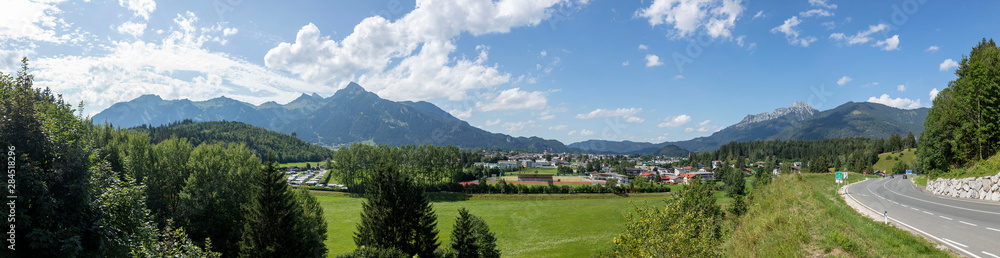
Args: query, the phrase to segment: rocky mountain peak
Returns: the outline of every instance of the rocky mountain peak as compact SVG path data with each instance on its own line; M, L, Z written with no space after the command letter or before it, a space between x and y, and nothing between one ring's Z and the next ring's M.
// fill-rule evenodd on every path
M742 126L754 123L762 122L780 118L786 116L790 115L793 121L801 121L807 119L819 111L801 101L797 101L793 103L792 107L782 108L778 108L769 113L762 113L754 115L748 115L739 123L735 126Z

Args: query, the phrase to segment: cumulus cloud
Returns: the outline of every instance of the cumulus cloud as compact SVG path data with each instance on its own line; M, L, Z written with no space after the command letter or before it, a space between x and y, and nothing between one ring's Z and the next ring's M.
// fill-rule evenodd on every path
M930 100L933 101L934 101L940 92L937 88L933 88L929 93Z
M588 119L606 117L619 117L625 119L626 122L631 123L641 123L645 120L634 115L641 112L642 108L619 108L614 110L604 109L597 109L589 113L585 114L577 114L576 117L578 119Z
M194 100L201 100L221 95L256 104L271 100L290 101L302 92L317 92L312 85L294 78L290 78L242 59L223 53L209 51L206 47L212 44L222 44L226 41L222 25L199 26L197 16L190 12L177 16L173 21L175 29L166 32L159 42L131 41L113 41L108 44L108 54L88 56L59 56L36 59L34 63L37 87L50 87L53 91L64 93L70 103L85 101L90 116L114 103L130 100L144 94L156 94L166 99L188 98Z
M836 9L838 6L835 4L831 4L827 3L827 0L809 0L810 5L815 6L817 6L830 9Z
M524 109L544 109L547 103L546 93L539 91L521 91L520 88L511 88L513 89L504 90L494 98L482 101L476 102L476 108L481 111L509 110Z
M679 127L691 122L691 117L685 114L684 114L672 117L668 117L665 121L665 122L658 124L657 127Z
M118 33L124 34L131 35L135 37L140 37L143 35L147 25L144 23L135 23L130 21L126 22L119 26L117 28Z
M843 44L852 45L860 44L869 42L874 39L871 36L872 34L877 33L890 28L888 24L877 24L875 25L870 25L868 30L858 32L854 35L848 36L843 33L834 33L830 35L830 38L840 42ZM898 37L896 40L896 44L898 44Z
M129 10L133 11L135 17L141 17L146 20L149 20L149 16L156 8L156 4L154 0L119 0L119 6L125 7Z
M742 5L742 0L654 0L649 7L638 10L634 16L641 18L646 18L651 26L663 25L672 26L671 35L675 38L682 38L692 36L701 29L713 38L727 38L731 36L731 32L735 27L735 21L745 9Z
M765 18L766 16L763 11L758 11L752 18L751 20L754 20L758 18Z
M829 22L824 22L820 24L825 27L826 27L827 30L831 30L836 28L836 22L832 21L827 21Z
M771 33L783 33L790 44L804 47L808 47L811 43L817 40L815 37L808 36L806 37L800 38L800 31L796 27L802 22L797 16L793 16L786 20L785 20L783 24L777 27L771 29Z
M584 129L582 130L581 130L579 134L583 136L587 136L594 135L595 133L595 132L590 130Z
M491 126L499 124L501 121L501 119L497 119L493 120L487 120L485 123L486 126Z
M663 65L663 62L659 60L659 56L650 54L645 57L646 61L646 67L652 67L656 66Z
M551 126L547 129L552 130L558 131L565 130L569 127L566 125L557 125L555 126Z
M0 41L4 40L49 42L54 43L78 42L84 39L87 33L71 31L68 23L57 15L64 13L58 6L63 0L32 1L28 0L8 0L3 2L0 12Z
M901 84L897 86L897 90L901 92L905 92L906 90L906 86L902 84Z
M354 31L339 41L323 36L316 25L310 24L303 26L292 43L281 43L266 54L264 60L267 67L290 72L311 83L339 88L351 81L356 81L383 97L395 100L423 100L435 98L446 98L450 100L462 100L468 97L468 91L475 89L487 89L510 81L510 74L499 71L496 65L486 65L486 60L488 48L480 49L480 56L474 60L450 57L456 50L454 38L466 33L476 36L485 34L506 33L515 27L535 26L552 15L551 8L561 4L570 4L563 0L471 0L462 2L448 1L422 1L409 13L394 21L378 16L368 17L354 27Z
M804 12L800 12L799 15L803 17L811 17L815 16L820 17L827 17L832 16L835 14L834 13L827 10L821 9L813 9Z
M641 50L648 50L648 46L647 46L643 44L639 44L638 49Z
M877 103L893 107L903 109L914 109L923 107L921 104L919 99L913 100L906 98L892 98L887 94L883 94L879 97L870 97L866 102Z
M524 122L508 122L503 124L503 126L508 132L513 133L523 131L528 127L534 125L535 122L531 120Z
M847 76L843 76L843 77L839 79L836 83L841 86L842 86L852 81L853 79Z
M464 110L455 110L449 111L450 114L455 117L461 119L466 119L472 116L473 111L470 107L470 109Z
M900 49L898 48L899 42L899 36L897 35L893 35L892 37L888 38L885 40L876 42L875 46L882 47L882 50L889 51L896 50Z
M959 67L959 65L955 60L951 59L945 59L939 66L939 71L946 71L953 70Z
M628 61L624 61L623 63L622 61L622 66L629 66L630 64L630 62Z
M574 135L578 132L575 130L571 130L573 131L570 131L566 134L569 135Z
M939 47L935 45L933 45L929 47L924 51L927 52L934 53L938 51L939 49Z

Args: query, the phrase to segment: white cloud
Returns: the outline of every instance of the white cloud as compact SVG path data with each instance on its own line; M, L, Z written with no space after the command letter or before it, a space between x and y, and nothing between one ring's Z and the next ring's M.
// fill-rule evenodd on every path
M945 59L939 66L939 71L946 71L953 70L959 67L958 63L952 59Z
M622 61L622 66L629 66L630 64L630 62L628 61L624 61L623 63Z
M225 28L223 31L223 35L226 36L230 36L234 35L238 33L238 29L234 28Z
M831 30L836 28L836 22L832 21L827 21L829 22L824 22L820 24L827 28L827 30Z
M537 25L552 16L552 8L560 4L569 4L562 0L471 0L463 2L447 1L420 1L413 10L401 18L391 21L380 16L368 17L355 26L353 31L339 42L322 35L315 24L304 25L299 31L293 43L282 43L268 51L264 59L266 67L287 71L311 83L336 87L340 87L350 81L355 81L370 88L381 96L392 100L423 100L437 98L446 98L450 100L465 100L470 90L491 88L510 81L511 75L498 70L498 66L485 64L486 58L469 59L450 57L457 49L454 38L466 33L476 36L485 34L506 33L516 27ZM481 58L489 49L480 49Z
M547 51L543 51L545 50L541 51L539 55L541 56L539 57L546 57L547 55Z
M684 125L690 122L691 121L691 117L687 115L684 114L676 116L666 118L664 122L657 125L657 127L679 127Z
M501 121L501 119L497 119L493 120L487 120L485 123L486 126L491 126L499 124Z
M693 128L692 128L688 127L690 128L686 128L685 127L684 132L691 133L689 132L693 132L697 129Z
M934 53L938 51L939 49L939 47L935 45L933 45L929 47L925 50L925 52L929 52Z
M685 79L686 78L682 75L678 74L679 75L674 76L674 79L677 80L681 79Z
M146 20L149 20L149 16L156 8L156 4L154 0L119 0L119 5L128 9L134 12L134 17L142 17Z
M651 26L656 26L661 24L674 26L671 32L673 38L682 38L692 36L699 30L703 30L713 38L727 38L731 36L731 32L735 27L735 21L745 9L742 5L742 0L654 0L649 7L639 10L635 13L636 17L646 18Z
M810 5L815 6L819 6L825 8L832 9L836 9L838 6L835 4L829 4L828 5L827 0L809 0Z
M651 67L658 66L663 64L664 63L660 61L658 56L657 55L647 54L645 58L647 62L646 63L646 67Z
M648 46L647 46L643 44L639 44L638 49L641 50L648 50Z
M588 119L604 117L620 117L626 120L624 122L633 123L641 123L645 120L634 115L641 112L642 108L619 108L614 110L601 109L597 109L589 113L585 114L580 114L576 115L576 119Z
M550 114L548 115L543 115L538 118L539 120L544 121L550 120L555 118L555 115Z
M115 103L131 100L143 94L156 94L166 99L187 98L193 100L202 100L221 95L256 104L271 100L290 101L303 92L332 93L318 88L311 84L281 74L227 54L206 50L207 45L224 43L223 26L197 27L197 17L189 12L185 15L179 15L173 20L175 28L165 33L160 42L130 41L112 41L107 47L108 54L88 56L59 56L36 59L34 63L37 87L50 87L53 91L63 93L69 103L84 101L90 116Z
M758 11L752 18L751 20L754 20L758 18L766 18L766 13L765 15L763 11Z
M891 28L886 24L879 24L875 25L870 25L867 31L860 31L854 35L850 36L847 36L843 33L834 33L830 35L830 38L841 42L848 45L852 45L866 43L872 41L871 35L873 34ZM896 44L898 44L898 37L896 40Z
M570 135L570 136L575 134L578 132L575 130L571 130L573 131L570 131L566 134L569 135Z
M804 47L808 47L811 43L817 40L815 37L807 36L809 37L800 38L800 31L795 28L801 23L797 16L793 16L786 20L785 20L783 24L777 27L771 29L771 33L783 33L786 37L790 44Z
M541 109L545 107L547 103L546 92L534 91L530 92L526 91L521 91L520 88L511 88L513 89L504 90L494 98L477 102L475 107L480 111L510 110L523 109Z
M595 132L590 130L584 129L580 131L580 135L584 136L588 136L596 134L595 133Z
M933 88L929 93L930 100L933 101L934 101L940 92L937 88Z
M897 86L897 90L901 92L905 92L906 90L906 86L902 84L901 84Z
M843 77L839 79L836 83L841 86L842 86L852 81L853 79L847 76L843 76Z
M906 98L892 98L887 94L883 94L879 97L870 97L867 102L877 103L897 108L904 109L912 109L921 108L922 106L919 99L913 100Z
M883 41L880 41L876 42L875 46L882 47L882 50L889 51L896 50L900 49L898 48L899 42L899 35L895 35Z
M597 109L589 113L585 114L580 114L576 115L576 118L581 119L588 119L604 117L621 117L625 118L633 116L638 113L641 112L642 108L619 108L614 110L602 109Z
M463 120L468 118L472 116L473 110L471 108L464 111L460 110L455 110L449 111L450 114L455 117Z
M862 86L863 88L872 87L870 86L875 86L879 85L879 82L870 82L872 83L868 83Z
M134 37L140 37L143 35L147 25L144 23L135 23L128 21L117 27L118 33L130 35Z
M827 10L821 9L813 9L804 12L800 12L799 15L803 17L814 17L812 16L821 17L827 17L832 16L835 14L834 13Z
M32 1L28 0L4 0L0 9L0 41L9 40L21 41L20 40L60 43L69 42L79 42L85 37L86 33L70 31L70 26L66 21L56 16L64 12L58 6L63 0ZM60 35L60 32L66 33Z
M551 126L547 129L551 130L560 131L565 130L569 127L566 125L558 125L554 126Z
M704 121L699 123L698 126L703 127L707 125L712 121L710 120L706 120Z

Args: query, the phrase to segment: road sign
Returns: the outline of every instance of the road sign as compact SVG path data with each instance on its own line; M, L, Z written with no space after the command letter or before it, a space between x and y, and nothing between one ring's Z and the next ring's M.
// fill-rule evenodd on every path
M913 173L913 171L911 170L906 170L906 174L908 175L912 175Z
M845 178L845 172L836 172L836 183L842 183L844 178Z

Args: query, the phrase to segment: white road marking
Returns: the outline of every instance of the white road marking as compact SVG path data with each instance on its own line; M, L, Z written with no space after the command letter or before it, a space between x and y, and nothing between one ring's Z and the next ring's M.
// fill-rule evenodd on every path
M977 225L970 223L962 221L959 221L959 222L967 225L974 226L974 227L977 226Z
M915 227L909 225L894 218L888 218L899 224L905 226L914 230L922 234L930 237L951 247L964 253L969 255L969 256L977 258L981 258L981 257L964 249L960 247L942 240L935 236L921 230ZM877 213L879 212L866 205L855 198L849 195L848 197L852 198L856 202L864 207ZM875 193L869 188L867 186L866 189L873 194Z
M961 246L965 248L968 248L968 246L957 242L946 238L941 238L944 240L957 245Z
M990 228L992 227L986 227L986 229L995 231L1000 232L1000 229Z
M949 220L953 220L954 219L942 216L938 216L941 218Z
M925 211L922 212L930 215L934 215L935 214Z
M910 208L916 211L919 211L919 209L915 208Z
M1000 258L1000 256L995 255L991 253L984 251L981 252L983 253L990 256L997 258Z
M905 205L900 205L903 207L907 207L908 209L908 206L904 204Z
M900 196L920 201L939 205L948 207L970 211L974 211L979 212L991 214L1000 215L1000 213L980 210L972 209L944 204L925 200L905 195L901 194L890 189L883 184L882 187L891 192L899 196ZM874 193L874 192L869 189L869 191ZM963 200L955 200L957 201L961 201ZM969 201L962 201L964 202L968 202Z

